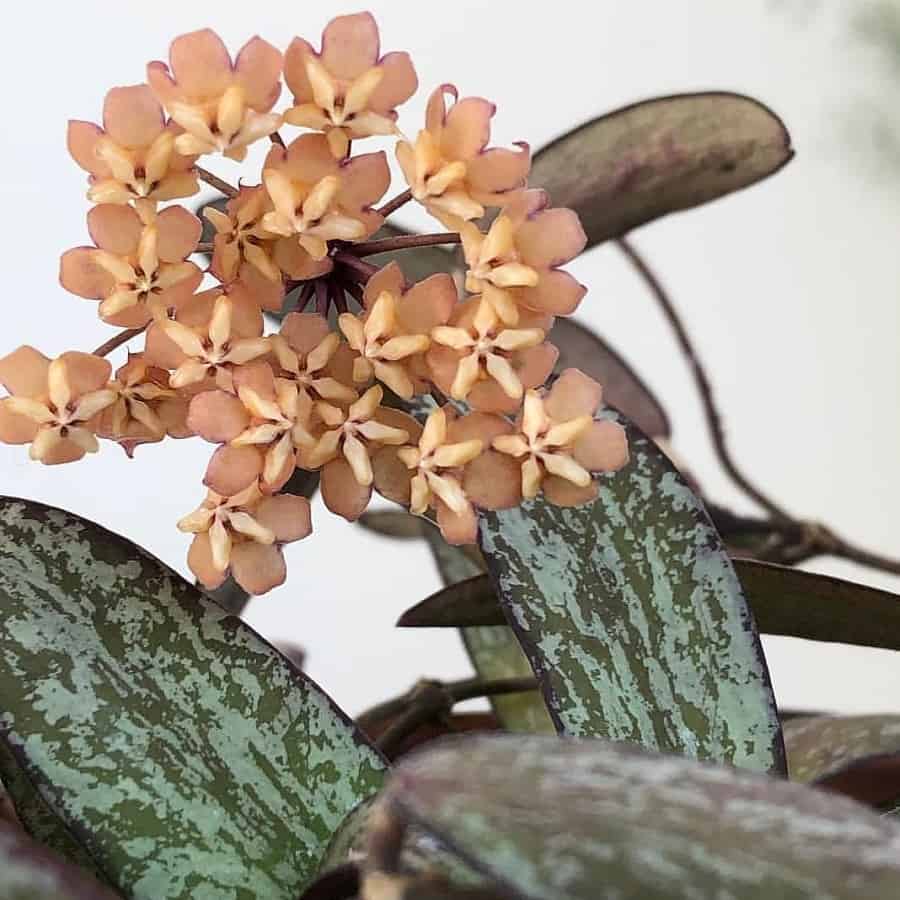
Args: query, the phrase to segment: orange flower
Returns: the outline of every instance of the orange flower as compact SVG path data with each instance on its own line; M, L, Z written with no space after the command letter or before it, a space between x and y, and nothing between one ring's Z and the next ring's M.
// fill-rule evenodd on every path
M162 108L147 85L141 85L114 88L107 93L104 103L103 128L86 121L69 121L67 139L69 152L80 167L89 173L91 186L87 196L94 203L123 203L142 198L157 202L192 196L200 190L193 167L195 157L183 155L176 150L175 143L180 130L174 123L167 124Z
M76 247L63 254L60 264L60 282L65 289L82 297L101 300L98 314L107 323L128 328L145 326L154 315L180 306L192 296L202 280L202 273L196 265L185 258L196 249L201 229L200 220L180 206L169 207L157 215L144 206L141 210L146 220L132 207L101 203L88 212L88 227L96 247Z
M478 438L455 442L449 442L447 415L443 409L436 409L430 413L416 447L406 446L397 450L397 457L413 472L410 485L410 512L422 515L431 505L437 509L439 525L446 540L454 544L474 543L477 536L477 519L474 508L461 483L461 469L481 454L485 444Z
M407 430L387 424L393 411L380 408L383 392L379 386L374 386L345 410L323 403L316 404L316 412L326 428L311 449L302 451L298 456L299 467L312 470L323 467L321 485L324 503L334 512L350 520L356 519L364 510L370 498L374 477L370 456L380 447L386 445L401 445L407 441L409 434Z
M493 307L477 296L458 306L448 326L438 326L431 331L433 346L427 357L435 384L455 399L468 401L473 409L494 412L515 412L519 407L524 390L542 385L553 370L558 354L554 346L544 341L545 333L552 325L552 318L527 312L520 316L519 327L514 329L505 328L498 318Z
M176 149L182 153L195 155L219 152L238 161L245 159L248 145L275 132L281 123L281 116L270 112L279 96L282 55L277 49L257 36L243 46L233 64L226 47L216 33L208 28L183 35L171 42L169 54L169 66L158 60L147 65L147 79L153 91L173 119L186 132L176 138Z
M384 152L364 155L339 163L333 156L324 135L308 134L298 138L286 148L273 147L266 160L262 176L275 210L263 216L262 225L268 231L281 237L275 248L275 260L281 269L292 278L305 280L330 271L332 262L327 257L329 240L358 240L373 234L381 225L384 219L370 208L387 190L391 180Z
M502 206L509 192L524 185L530 168L530 152L527 143L517 143L518 151L499 148L485 149L490 139L490 122L496 107L484 99L472 97L457 101L458 94L454 85L444 84L435 90L428 101L425 129L420 131L415 142L401 141L396 148L397 159L414 197L433 215L448 227L457 230L457 221L480 218L488 207ZM444 94L453 96L454 104L447 112Z
M517 325L520 307L553 315L569 315L576 309L587 290L570 275L557 268L579 255L587 242L577 214L566 208L547 209L548 197L544 191L528 190L515 193L485 235L472 223L459 223L467 267L466 289L473 293L481 293L503 322L510 325Z
M325 132L334 155L341 159L348 155L350 140L376 135L396 134L396 107L410 98L418 86L417 76L407 53L395 52L380 57L380 43L377 25L370 12L333 18L322 34L321 53L316 53L307 41L295 37L285 55L284 72L286 81L294 96L295 106L285 113L285 122Z
M199 508L178 522L179 530L195 534L188 556L189 567L196 577L210 590L220 586L230 572L244 590L253 595L263 594L286 581L286 569L281 544L306 538L312 531L309 500L293 495L263 496L254 484L232 496L223 496L211 490Z
M51 361L29 345L22 347L0 360L0 381L12 396L0 399L0 440L12 444L30 443L30 458L49 465L75 461L98 450L96 434L99 414L116 401L116 392L106 387L112 369L109 362L94 355L70 351Z
M128 361L116 371L115 378L108 386L116 395L116 401L104 410L99 421L98 432L100 436L118 441L130 457L138 444L161 441L167 434L174 437L186 437L192 434L186 423L187 401L168 387L169 372L161 368L149 366L143 354L129 354Z
M162 359L162 367L175 369L169 380L170 385L177 389L200 384L212 377L221 387L233 393L233 372L235 368L267 354L270 348L268 340L261 336L243 337L247 330L236 316L235 304L231 295L216 291L210 292L211 310L207 307L198 324L191 325L179 320L160 320L153 325L154 334L161 333L175 347L160 347L158 342L148 334L147 355L152 362Z
M214 249L210 270L221 282L230 282L236 278L243 263L249 263L268 279L280 283L282 274L272 258L276 236L266 231L261 224L262 217L274 208L264 187L260 185L255 187L241 187L237 195L228 201L224 213L210 205L204 208L203 215L213 226L216 232L213 243Z
M300 402L312 404L321 400L342 405L351 403L358 398L357 392L334 376L339 370L335 358L340 348L340 336L330 330L327 320L323 316L313 313L293 313L285 316L279 333L269 338L277 365L277 380L286 382L306 398Z
M493 441L494 448L521 461L522 494L527 500L535 497L542 488L549 502L564 506L578 505L593 500L598 491L590 473L616 471L628 462L628 449L624 430L616 423L606 420L594 421L593 415L601 404L602 387L577 369L566 369L545 396L535 390L527 393L516 433L498 436Z

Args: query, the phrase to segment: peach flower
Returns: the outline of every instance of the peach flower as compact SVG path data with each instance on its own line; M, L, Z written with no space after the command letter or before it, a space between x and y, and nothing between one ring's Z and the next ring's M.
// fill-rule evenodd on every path
M213 242L214 247L210 270L214 276L224 283L236 279L244 262L254 267L269 280L281 283L281 272L272 258L276 236L262 228L261 219L274 208L264 187L260 185L253 187L241 187L237 195L227 201L224 213L211 205L204 208L203 215L213 226L216 232Z
M294 96L295 106L285 113L285 122L324 132L335 156L342 159L348 155L350 140L376 135L396 134L397 107L412 96L419 84L408 53L394 52L381 56L378 27L372 15L367 13L335 17L325 28L321 40L321 52L317 53L307 41L296 37L286 51L284 66L285 79Z
M96 203L123 203L142 198L157 202L192 196L199 191L197 176L193 170L194 156L181 155L174 146L181 129L173 123L167 124L162 107L146 84L112 88L105 96L102 128L88 121L69 121L67 136L68 149L77 164L90 174L89 200Z
M490 139L490 121L496 109L492 103L475 96L458 100L457 88L445 83L433 92L427 104L425 129L420 131L414 144L404 140L397 144L396 156L414 198L424 205L433 216L455 231L458 221L480 218L488 207L503 206L509 192L524 186L530 167L530 151L527 143L517 143L518 151L501 148L485 149ZM450 110L446 108L445 95L453 96L454 103Z
M0 400L0 440L12 444L31 444L29 457L48 465L72 462L98 450L97 432L99 414L116 401L116 392L106 387L112 370L108 361L90 354L70 351L51 361L32 347L23 346L0 360L0 381L11 395Z
M520 461L522 494L527 500L535 497L541 489L550 502L564 506L578 505L593 500L598 492L591 473L616 471L628 462L628 448L624 429L615 422L592 418L602 402L602 387L578 369L566 369L548 392L528 391L515 433L497 436L493 441L493 448Z
M263 175L264 183L275 209L262 217L262 227L281 238L276 245L274 259L284 273L295 279L305 280L329 272L332 267L328 254L328 240L360 240L373 234L383 223L383 217L370 208L388 189L390 177L384 152L363 155L341 162L334 158L324 135L308 134L299 137L286 148L274 146L266 159Z
M281 123L281 116L270 112L279 96L282 55L277 49L257 36L243 46L233 63L226 47L216 33L208 28L179 36L170 44L169 65L157 60L147 65L147 79L152 90L171 116L185 131L176 138L176 149L182 153L195 155L219 152L238 161L244 160L250 144L275 132Z
M288 494L265 497L252 485L233 496L223 496L211 490L199 508L178 522L179 529L195 535L188 554L188 566L201 583L210 590L223 584L229 572L243 589L253 595L262 594L283 583L286 577L286 566L281 548L283 544L306 538L312 531L309 501L305 498Z
M99 315L107 323L128 328L145 326L155 315L183 305L194 293L202 280L202 270L185 258L195 251L201 230L200 221L183 207L172 206L157 214L142 208L145 219L132 207L101 203L88 211L88 228L96 247L76 247L64 253L60 262L60 282L65 289L82 297L100 300Z
M510 325L517 325L520 307L555 316L574 313L587 289L558 267L572 260L584 249L586 238L576 212L565 208L547 208L548 196L538 189L516 192L493 223L486 235L471 223L459 223L467 267L466 289L473 293L481 293L503 322Z

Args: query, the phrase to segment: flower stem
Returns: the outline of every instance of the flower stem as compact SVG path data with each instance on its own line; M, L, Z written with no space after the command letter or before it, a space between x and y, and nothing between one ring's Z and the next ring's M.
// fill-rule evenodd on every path
M459 233L447 232L429 234L401 236L349 245L346 249L348 253L361 257L387 252L429 246L462 243Z
M355 275L359 277L355 280L368 281L369 277L377 271L378 267L370 263L366 263L356 255L346 250L338 250L332 255L335 262L342 264Z
M137 328L127 329L122 331L99 346L92 353L97 356L104 357L123 344L144 332L150 323Z
M213 252L214 248L214 244L211 242L199 242L196 247L194 253L209 253Z
M413 199L411 190L407 189L393 198L375 211L385 218Z
M219 190L224 195L231 198L237 196L239 190L227 182L207 170L195 165L194 169L200 180Z

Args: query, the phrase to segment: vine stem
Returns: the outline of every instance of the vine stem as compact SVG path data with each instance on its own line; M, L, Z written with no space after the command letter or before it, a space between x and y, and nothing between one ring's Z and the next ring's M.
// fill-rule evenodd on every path
M393 198L375 211L385 218L413 199L411 189L407 189Z
M450 683L428 680L421 681L403 696L379 705L359 717L358 723L364 731L367 723L375 723L396 715L396 720L381 734L376 743L380 750L390 758L400 747L404 740L425 724L448 714L455 704L469 699L519 693L537 689L537 681L534 677L491 680L471 679Z
M333 253L333 259L338 262L344 265L355 273L364 281L368 281L369 277L377 271L378 267L370 263L366 263L355 254L344 250L338 250Z
M220 191L223 194L231 198L236 197L239 190L230 184L202 167L194 165L194 169L199 179Z
M707 423L719 461L733 481L751 498L776 519L788 521L793 519L785 510L754 485L740 470L731 455L726 442L722 420L714 399L711 384L683 323L665 289L655 274L631 242L624 237L617 240L616 244L651 291L674 333L680 348L690 368L697 388L700 394Z
M459 233L447 232L428 234L402 236L348 245L346 251L355 256L362 257L381 253L420 247L448 244L458 244L462 242Z
M209 253L213 252L214 248L213 242L199 242L196 247L194 252L199 253Z
M108 340L92 351L93 355L104 357L134 337L138 336L145 331L149 324L137 328L127 329L122 331Z

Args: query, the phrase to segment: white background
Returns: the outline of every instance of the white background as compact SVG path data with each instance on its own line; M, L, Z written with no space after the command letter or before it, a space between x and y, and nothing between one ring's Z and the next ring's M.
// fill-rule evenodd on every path
M445 80L498 102L497 141L528 140L535 148L586 119L637 99L687 90L726 89L750 93L774 107L792 131L798 157L782 173L749 191L642 228L634 238L670 288L711 371L735 454L751 476L796 513L830 523L865 547L900 556L898 387L900 178L877 152L899 110L893 73L878 52L847 36L862 3L747 0L740 4L703 0L526 4L509 0L370 3L382 27L383 49L409 49L417 66L423 91L401 111L401 127L417 130L428 89ZM0 137L0 244L2 255L0 354L27 341L51 355L73 348L89 350L111 335L91 303L69 295L57 285L57 259L64 249L85 242L85 177L64 150L67 118L98 120L106 88L142 81L144 61L165 57L170 37L198 27L213 25L235 51L254 32L283 48L296 33L314 41L330 15L357 10L328 4L79 0L79 4L12 4L5 14L5 40L0 62L4 123ZM425 547L372 538L315 506L315 536L288 549L289 584L252 603L247 619L265 635L297 641L309 650L308 671L351 713L406 687L419 675L449 677L466 673L467 663L454 632L398 632L391 627L398 613L439 586ZM47 468L28 462L23 448L0 447L0 493L34 498L78 512L132 538L183 572L186 542L173 523L198 503L208 445L192 440L142 448L132 463L114 446L76 466ZM630 358L664 399L675 423L675 448L717 500L749 512L716 467L691 381L670 335L638 280L612 248L599 248L570 268L591 289L579 314ZM890 653L769 638L766 644L779 698L786 705L838 710L900 710L900 657ZM812 568L900 591L900 579L829 559ZM232 181L242 173L230 161L208 160L208 165Z

